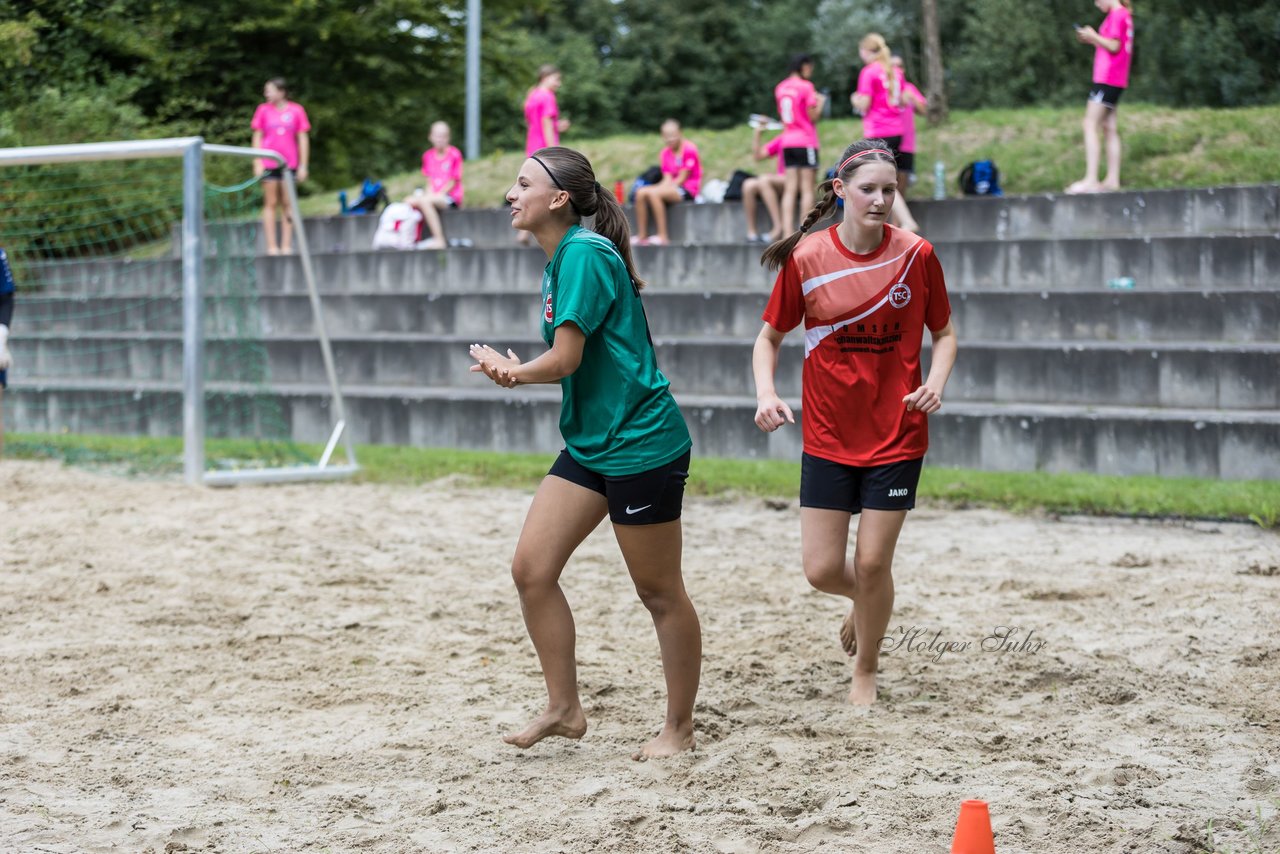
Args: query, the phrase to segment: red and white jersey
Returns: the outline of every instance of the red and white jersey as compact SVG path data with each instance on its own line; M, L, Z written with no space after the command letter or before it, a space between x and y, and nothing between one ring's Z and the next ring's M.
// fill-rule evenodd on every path
M901 399L921 386L920 352L925 329L942 330L950 320L950 307L942 270L929 241L886 224L884 238L877 250L861 256L842 244L835 226L801 240L780 272L762 319L783 334L805 322L805 358L802 375L803 445L806 454L862 468L922 457L928 448L927 416L916 410L908 411Z

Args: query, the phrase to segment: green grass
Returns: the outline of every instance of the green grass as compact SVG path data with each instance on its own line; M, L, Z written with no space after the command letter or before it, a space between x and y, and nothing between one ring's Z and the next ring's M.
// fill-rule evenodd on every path
M956 507L992 507L1019 512L1032 512L1249 521L1274 529L1280 509L1280 481L1223 481L1188 478L1119 477L1078 474L1014 473L926 467L918 493L923 500ZM356 482L420 485L448 477L461 477L474 484L531 489L548 469L553 455L500 453L378 445L357 448L362 468ZM12 458L59 459L138 476L171 476L181 470L180 439L66 435L16 434L9 437L5 449ZM799 465L788 461L745 461L695 457L687 489L694 495L741 495L792 500L799 491ZM295 464L300 459L317 460L320 446L262 443L245 440L209 440L206 451L211 459L249 461L259 465Z
M1280 182L1280 159L1274 156L1274 141L1280 137L1280 106L1234 109L1180 109L1125 103L1120 110L1120 129L1124 147L1122 184L1130 190ZM920 178L910 195L929 198L932 191L932 164L942 158L948 170L948 193L957 195L956 176L965 163L990 157L999 165L1006 194L1057 192L1083 174L1082 105L1069 108L1035 108L955 112L941 128L918 124L917 168ZM628 134L596 139L579 139L570 134L562 142L583 151L591 159L599 180L610 188L618 179L628 183L646 167L657 163L661 143L656 130L651 134ZM686 129L686 136L696 142L703 156L705 178L726 178L737 168L760 172L750 159L751 131L744 125L721 131ZM472 207L498 206L524 158L522 151L493 151L466 166L467 202ZM845 145L861 137L861 123L851 118L824 121L820 124L824 161L833 161ZM415 169L383 178L393 199L400 199L420 183L421 175ZM307 215L337 214L336 192L321 192L299 202Z

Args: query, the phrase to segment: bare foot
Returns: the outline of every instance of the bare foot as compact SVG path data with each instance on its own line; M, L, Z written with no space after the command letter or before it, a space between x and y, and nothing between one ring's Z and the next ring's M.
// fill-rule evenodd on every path
M857 646L854 619L854 605L851 604L850 610L844 619L840 628L839 634L841 645L847 655L851 657L855 655L857 650Z
M562 713L548 710L533 721L522 731L510 734L503 738L504 742L525 749L550 736L558 736L576 740L582 738L587 729L587 723L580 706L570 711Z
M1120 188L1119 184L1114 184L1105 182L1100 185L1100 191L1105 192L1119 192L1121 188Z
M855 670L852 679L848 700L849 704L857 706L869 706L875 703L877 698L876 673L868 674Z
M1064 192L1067 194L1078 194L1095 193L1100 191L1101 187L1098 183L1084 180L1080 180L1069 185Z
M682 752L696 749L696 743L691 722L687 727L675 727L667 724L658 735L632 756L633 760L640 761L670 757Z

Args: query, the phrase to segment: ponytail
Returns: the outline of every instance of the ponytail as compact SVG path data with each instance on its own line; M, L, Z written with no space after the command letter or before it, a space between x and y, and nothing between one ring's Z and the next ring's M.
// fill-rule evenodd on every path
M536 151L530 157L542 163L555 186L569 195L571 211L579 217L594 217L593 231L610 240L614 245L625 266L628 275L638 290L646 285L638 275L633 260L628 221L619 203L596 179L588 159L578 151L560 146L551 146Z
M771 244L761 256L761 264L771 271L776 271L784 265L796 246L814 224L830 215L835 209L835 196L833 190L833 181L829 178L818 187L817 192L819 200L809 212L797 231Z
M880 64L884 73L885 84L890 104L897 107L900 103L901 97L901 85L892 63L892 55L884 38L878 33L869 33L859 43L859 48L874 53L872 61Z
M638 274L635 268L631 248L629 224L622 208L612 193L605 189L599 182L594 182L596 202L593 227L593 231L609 239L616 247L623 261L629 276L637 289L643 289L646 283Z
M761 256L761 264L771 271L776 271L782 268L800 241L816 223L831 215L836 207L836 196L833 189L834 179L828 179L817 188L819 200L806 216L798 231L770 245ZM837 163L836 176L846 183L861 165L871 162L887 163L896 167L896 162L885 141L881 139L864 139L851 144L845 149Z

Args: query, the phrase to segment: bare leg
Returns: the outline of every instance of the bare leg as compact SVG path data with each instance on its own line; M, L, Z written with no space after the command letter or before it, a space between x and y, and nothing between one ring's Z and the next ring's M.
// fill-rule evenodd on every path
M795 215L797 199L799 192L799 169L788 167L785 171L785 176L781 202L781 222L783 235L790 235L795 229Z
M1079 193L1096 192L1101 188L1098 179L1100 148L1098 133L1107 111L1107 107L1097 102L1091 101L1086 104L1085 115L1082 124L1085 154L1085 175L1083 179L1072 184L1065 190L1069 193Z
M903 229L914 233L919 231L919 227L911 213L904 195L900 192L895 194L891 214L891 218L896 225Z
M280 253L276 230L276 211L282 188L279 180L265 180L261 182L263 192L264 202L262 214L262 222L266 251L268 255L276 255Z
M771 217L772 227L768 236L773 240L778 240L787 233L783 231L781 218L779 194L785 183L785 177L777 174L760 178L759 193Z
M1117 109L1107 109L1102 125L1105 141L1107 165L1106 176L1102 183L1102 187L1107 190L1116 191L1120 189L1120 171L1122 148L1121 141L1118 133L1117 116Z
M636 241L641 241L646 239L648 229L649 207L649 198L652 189L652 185L640 187L637 191L635 201L637 227L635 237Z
M421 212L428 230L431 235L430 242L426 248L436 249L445 248L446 244L440 212L440 208L447 206L447 198L441 194L432 193L419 196L411 196L404 201Z
M747 239L749 242L755 240L757 236L756 224L757 208L757 198L763 179L759 178L751 178L744 181L742 187L742 196L743 210L745 218Z
M856 705L870 705L876 700L876 675L880 645L891 617L894 595L891 571L893 553L907 511L862 510L853 561L847 560L846 555L850 513L802 507L801 515L804 570L809 583L817 589L856 601L842 627L842 635L851 621L855 636L854 670L848 701Z
M798 172L799 200L799 216L803 219L814 206L815 200L815 179L816 169L800 168Z
M650 194L655 223L655 237L664 245L669 243L667 205L680 203L684 197L680 190L672 186L654 186L654 192Z
M685 589L681 573L682 530L680 520L672 522L640 526L614 525L614 531L639 597L651 614L659 642L667 691L666 717L661 732L632 757L639 760L670 756L695 747L693 712L700 677L701 655L701 635L698 617Z
M603 495L550 475L543 480L533 500L520 535L512 565L512 574L519 594L524 621L539 658L549 695L544 712L520 731L509 734L503 741L525 749L550 735L580 739L588 727L577 692L575 649L576 634L572 614L558 580L571 554L604 517L608 509Z
M281 233L280 250L282 254L291 254L292 248L293 220L294 213L282 180L279 185L280 204L282 212Z

